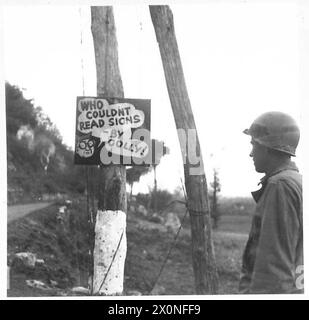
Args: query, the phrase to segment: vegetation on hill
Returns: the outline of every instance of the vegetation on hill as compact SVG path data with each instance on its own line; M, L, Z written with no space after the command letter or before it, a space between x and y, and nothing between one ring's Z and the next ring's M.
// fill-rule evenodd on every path
M24 200L29 200L42 199L43 194L72 193L83 193L85 189L84 168L80 166L73 166L73 151L62 142L62 138L58 130L49 117L45 115L42 108L34 106L32 100L25 99L21 90L16 86L7 83L5 84L6 96L7 151L8 202L12 203Z

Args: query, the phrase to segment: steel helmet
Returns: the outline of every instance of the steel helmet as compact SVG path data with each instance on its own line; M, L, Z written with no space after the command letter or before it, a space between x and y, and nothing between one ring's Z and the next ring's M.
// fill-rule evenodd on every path
M251 136L253 140L271 149L277 150L283 152L292 156L295 156L295 152L299 141L300 135L299 127L294 119L290 116L284 113L280 112L276 112L267 112L258 117L252 124L249 129L244 130L243 132Z

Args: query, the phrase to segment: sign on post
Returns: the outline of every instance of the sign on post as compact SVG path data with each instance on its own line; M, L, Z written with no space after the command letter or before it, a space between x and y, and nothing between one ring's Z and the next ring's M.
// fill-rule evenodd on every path
M112 164L131 165L144 165L152 163L150 128L150 107L151 101L144 99L132 99L101 97L77 97L76 124L75 157L74 164L93 165L108 165Z

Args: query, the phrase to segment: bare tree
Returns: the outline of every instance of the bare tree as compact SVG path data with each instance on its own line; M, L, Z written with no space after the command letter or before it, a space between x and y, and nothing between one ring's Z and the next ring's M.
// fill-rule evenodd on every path
M221 190L221 186L217 169L214 169L213 172L213 182L211 182L212 194L211 200L212 204L211 209L211 216L213 220L213 228L216 229L218 228L218 224L220 217L220 213L218 209L218 194Z

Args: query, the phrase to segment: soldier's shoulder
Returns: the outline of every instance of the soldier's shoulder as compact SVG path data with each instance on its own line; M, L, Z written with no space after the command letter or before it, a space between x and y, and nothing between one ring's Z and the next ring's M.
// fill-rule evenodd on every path
M293 185L300 187L302 186L302 175L296 170L283 170L274 175L270 177L268 182L272 184L278 184L294 186Z

